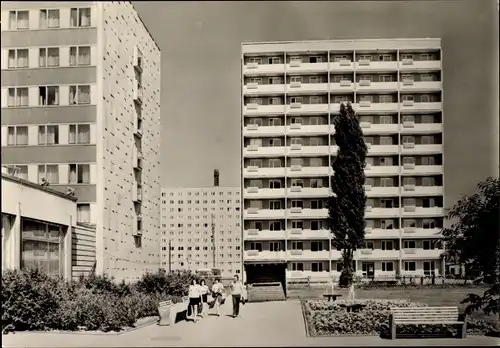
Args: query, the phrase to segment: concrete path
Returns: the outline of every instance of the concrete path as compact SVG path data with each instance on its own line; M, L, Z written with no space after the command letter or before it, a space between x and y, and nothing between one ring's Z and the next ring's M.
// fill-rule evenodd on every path
M160 327L154 324L129 332L117 335L112 334L30 333L20 333L4 335L1 342L6 348L17 347L148 347L215 346L298 346L420 346L424 345L435 346L500 346L500 339L478 336L471 336L466 339L406 339L388 340L377 337L333 337L307 338L299 301L259 303L245 304L241 309L241 317L233 318L229 316L232 309L231 300L221 308L221 317L207 316L196 323L190 322L181 322L169 327Z

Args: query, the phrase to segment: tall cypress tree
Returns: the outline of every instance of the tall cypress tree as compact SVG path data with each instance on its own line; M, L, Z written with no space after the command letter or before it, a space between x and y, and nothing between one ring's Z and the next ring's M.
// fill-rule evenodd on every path
M328 209L329 213L328 220L329 229L333 235L332 243L333 247L342 250L342 260L343 266L339 282L340 287L349 287L353 280L353 252L363 245L365 232L365 216L366 197L364 189L365 177L364 169L367 151L359 121L356 116L351 104L341 104L340 114L335 116L334 121L335 131L334 138L338 148L338 154L333 165L334 175L332 179L332 188L333 194L328 201Z

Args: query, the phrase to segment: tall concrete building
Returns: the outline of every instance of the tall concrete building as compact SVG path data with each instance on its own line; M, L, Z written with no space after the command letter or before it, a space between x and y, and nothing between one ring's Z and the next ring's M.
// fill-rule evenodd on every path
M431 275L444 273L443 250L440 233L444 215L442 72L441 39L389 39L385 40L357 40L249 43L242 44L242 187L244 203L244 264L248 282L258 282L267 278L322 277L339 276L341 269L341 252L331 248L331 235L328 229L326 202L331 193L332 166L338 149L334 141L333 117L339 112L340 104L350 102L358 113L368 149L366 173L366 242L363 248L355 252L355 270L361 276Z
M47 183L55 190L73 192L78 199L77 221L96 226L96 273L109 273L119 279L131 280L140 277L144 272L157 270L160 265L160 105L160 50L130 2L1 2L1 101L2 163L16 168L16 175L34 182ZM82 264L94 264L90 249L89 256L79 255Z
M242 272L241 205L241 191L239 187L219 187L215 186L200 188L163 188L162 193L162 238L161 242L162 250L162 267L166 270L193 270L211 268L220 269L222 277L231 277Z

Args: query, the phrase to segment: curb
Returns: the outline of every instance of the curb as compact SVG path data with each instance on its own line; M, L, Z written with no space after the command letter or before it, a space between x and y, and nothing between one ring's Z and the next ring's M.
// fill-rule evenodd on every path
M305 309L305 300L301 299L300 298L301 308L302 314L304 322L306 334L306 337L311 338L309 337L314 337L316 336L311 336L309 330L309 323L307 319L307 317Z

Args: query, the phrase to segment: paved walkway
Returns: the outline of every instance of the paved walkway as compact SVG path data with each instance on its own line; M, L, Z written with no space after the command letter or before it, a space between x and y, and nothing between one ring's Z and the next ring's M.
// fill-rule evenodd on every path
M332 337L312 338L306 337L300 302L291 300L284 302L252 303L242 306L240 318L229 317L232 308L230 300L221 309L221 317L207 316L196 323L190 322L181 322L169 327L160 327L154 324L129 332L121 334L82 334L60 333L22 333L10 334L3 336L2 343L6 348L17 347L137 347L204 346L305 346L418 346L426 345L433 346L496 346L500 345L500 339L476 336L471 336L466 339L408 339L388 340L375 337Z

